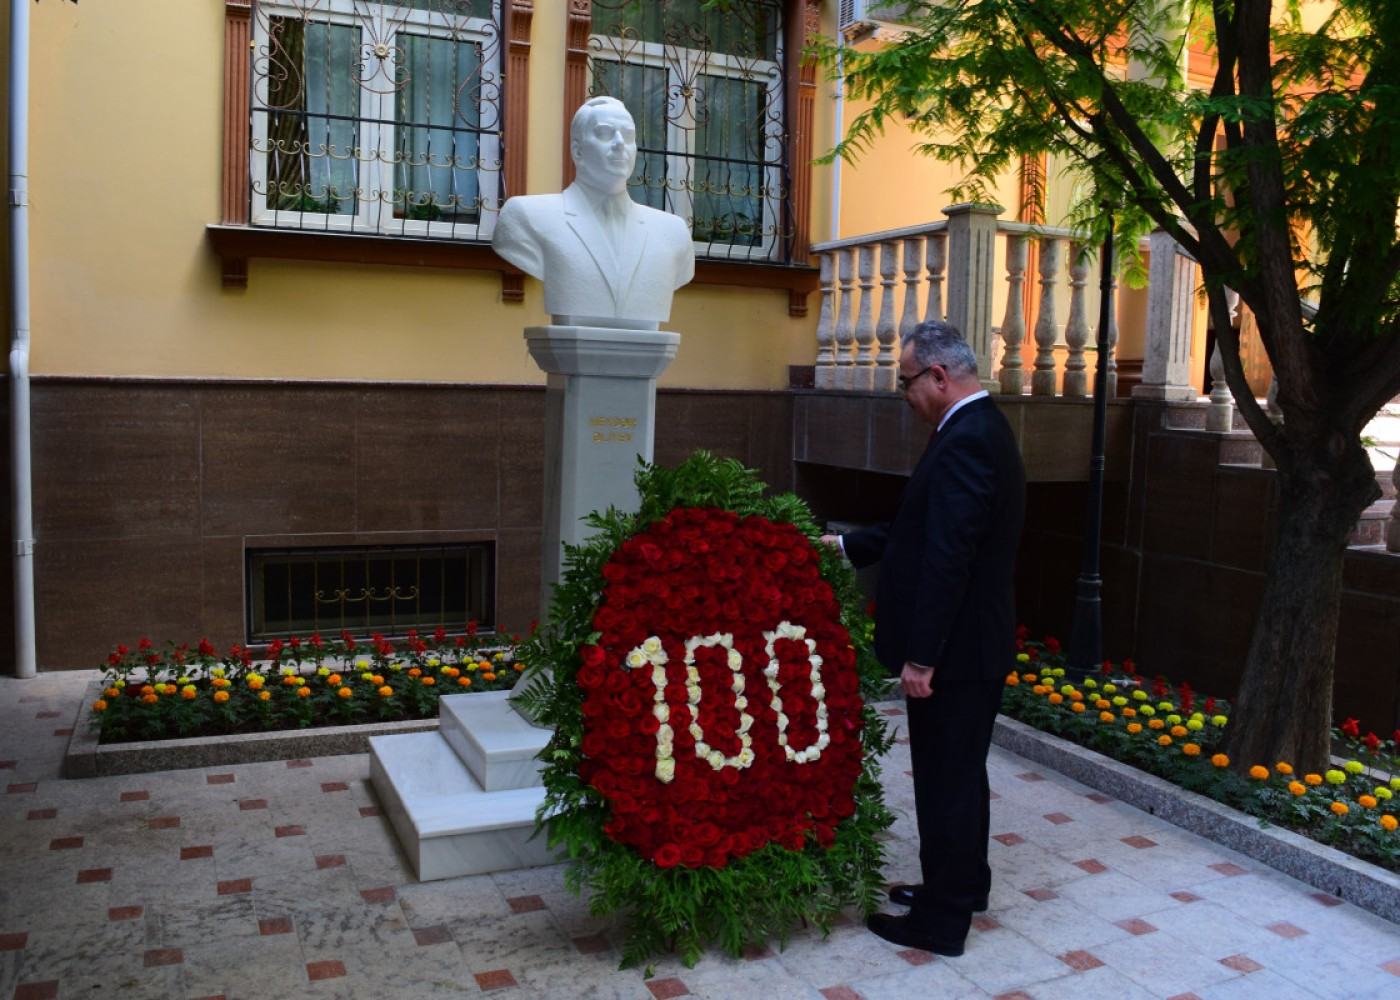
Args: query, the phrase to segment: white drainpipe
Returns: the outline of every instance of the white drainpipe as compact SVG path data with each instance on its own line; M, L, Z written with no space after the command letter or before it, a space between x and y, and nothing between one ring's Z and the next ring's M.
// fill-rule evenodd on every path
M30 330L28 199L28 135L30 0L11 0L9 99L9 170L8 199L11 226L13 338L9 355L12 465L13 567L15 644L15 675L20 678L30 678L36 675L35 613L29 364Z

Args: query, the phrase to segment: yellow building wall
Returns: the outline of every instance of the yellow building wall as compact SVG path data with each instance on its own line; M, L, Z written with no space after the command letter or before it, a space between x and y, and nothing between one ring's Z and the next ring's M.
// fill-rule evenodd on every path
M205 243L205 226L220 222L224 5L213 0L144 0L139 4L41 4L32 8L31 190L34 375L543 383L523 344L523 327L546 322L539 285L527 280L525 304L503 304L495 273L252 259L247 289L221 288L219 261ZM775 389L788 385L788 365L813 363L817 295L806 318L789 317L786 291L691 285L677 295L669 328L684 335L677 358L659 382L668 387ZM530 86L528 189L534 193L559 190L562 175L565 14L564 0L541 0L533 16Z

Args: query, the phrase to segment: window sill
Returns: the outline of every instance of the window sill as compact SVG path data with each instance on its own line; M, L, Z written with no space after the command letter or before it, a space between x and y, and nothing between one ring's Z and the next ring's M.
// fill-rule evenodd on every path
M221 274L223 287L248 287L248 260L255 258L493 271L500 275L502 301L524 302L524 273L497 255L489 244L276 229L233 225L208 225L205 232L212 249L222 262ZM790 317L806 317L808 295L819 288L819 271L814 267L699 259L696 264L695 284L768 289L788 292Z

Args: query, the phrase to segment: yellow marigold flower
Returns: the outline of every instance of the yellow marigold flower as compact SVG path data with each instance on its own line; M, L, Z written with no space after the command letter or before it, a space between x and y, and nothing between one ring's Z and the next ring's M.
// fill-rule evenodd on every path
M1204 728L1204 723L1200 720L1196 718L1188 719L1185 724L1189 731L1199 731Z
M1348 806L1346 804L1339 801L1334 801L1329 807L1332 812L1339 816L1347 815L1350 811Z
M353 695L353 690L349 687L341 687L337 692L338 697L345 699L350 699Z
M1029 654L1023 652L1017 654L1016 659L1018 662L1023 663L1029 662Z
M1266 780L1270 775L1269 770L1261 765L1253 765L1249 771L1249 775L1252 779L1259 780Z
M1182 746L1182 751L1185 755L1193 757L1199 755L1201 748L1196 743L1187 743Z
M1349 760L1344 765L1345 772L1353 775L1360 774L1364 771L1364 766L1359 761Z
M1400 824L1396 817L1390 814L1382 814L1378 821L1382 828L1388 832L1394 832Z
M1300 796L1306 793L1307 787L1302 783L1295 780L1288 783L1288 791L1295 796Z
M198 694L197 689L191 684L180 689L181 696L186 700L192 700L196 698Z
M1157 708L1162 711L1170 713L1175 711L1175 705L1169 701L1163 701L1158 703Z
M1153 716L1156 714L1156 710L1150 705L1142 705L1138 707L1138 711L1145 716Z
M1393 777L1388 784L1393 791L1400 791L1400 777Z
M1147 694L1140 689L1135 689L1131 694L1132 700L1143 701L1147 701Z
M1159 730L1165 728L1165 724L1161 719L1152 718L1147 723L1148 727L1154 730Z
M107 700L99 699L92 704L93 711L102 712L108 708Z
M218 677L223 677L227 671L222 667L214 667L211 672L212 675Z
M360 675L362 680L369 681L373 681L375 675L369 672L364 672Z
M283 676L290 676L295 675L296 671L295 667L283 666L280 671Z
M340 674L336 673L332 673L326 678L328 686L336 687L342 684L342 678Z
M391 663L389 667L390 671L395 673L403 671L403 664L399 663Z
M1180 738L1184 737L1188 734L1188 730L1184 726L1178 725L1174 725L1169 730L1170 734L1175 737Z
M268 701L271 697L271 692L267 690L261 690L258 695L260 701Z
M361 658L356 660L355 664L357 668L364 669L368 668L371 662L367 659Z
M1097 682L1092 678L1086 678L1083 683L1083 686L1088 689L1096 689L1098 686Z
M1227 724L1228 720L1225 715L1215 715L1210 720L1212 724L1218 727L1223 727Z
M425 676L421 678L421 683L425 686L435 686L435 678L430 676Z
M1117 696L1112 699L1113 704L1118 707L1122 707L1128 705L1128 700L1122 696Z
M1379 800L1390 800L1393 796L1392 790L1385 786L1378 786L1374 789L1373 793Z
M1228 766L1230 762L1228 756L1222 753L1220 753L1213 756L1211 759L1212 764L1218 768L1223 768Z
M1114 714L1108 711L1101 711L1099 715L1100 722L1110 723L1116 720Z
M322 666L317 671L317 676L324 678L331 674L330 668Z
M226 690L221 689L214 692L213 699L216 703L222 704L228 701L230 697L230 692Z
M429 658L426 662L429 667L438 667L441 661L436 658Z
M458 678L457 682L460 686L469 687L472 685L472 678L466 676L462 676Z
M1060 689L1060 693L1067 697L1071 697L1075 692L1075 687L1071 684L1065 684Z
M386 685L379 687L378 694L382 697L386 698L390 697L394 694L392 687Z
M1325 772L1324 777L1329 784L1336 785L1342 785L1346 780L1346 776L1344 772L1334 769L1330 769Z
M501 651L497 651L493 656L493 660L499 661L505 659L505 653Z
M1294 770L1292 766L1285 762L1280 761L1275 764L1275 769L1279 774L1287 776L1293 774Z
M1108 683L1103 686L1104 693L1111 695L1115 694L1117 690L1116 686L1110 683Z
M1127 732L1134 735L1141 733L1143 728L1141 724L1136 722L1126 725Z
M1163 734L1165 735L1160 736L1157 741L1160 746L1167 746L1171 745L1173 741L1171 736Z
M1083 713L1085 710L1085 705L1081 702L1076 701L1071 704L1072 711L1079 713Z
M1374 796L1364 794L1358 797L1358 804L1365 808L1373 808L1377 806L1378 801Z
M303 686L297 689L296 693L299 698L306 698L311 694L311 690L309 687Z
M1304 782L1310 786L1317 786L1321 784L1323 780L1321 775L1313 773L1304 774Z
M1065 668L1057 668L1049 672L1056 677L1063 677L1065 674Z

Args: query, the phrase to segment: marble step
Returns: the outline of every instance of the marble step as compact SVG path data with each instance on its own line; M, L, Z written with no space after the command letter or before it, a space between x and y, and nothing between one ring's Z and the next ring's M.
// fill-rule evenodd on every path
M512 709L508 701L510 690L476 694L449 695L441 698L439 715L441 733L465 764L474 779L486 791L491 792L532 787L539 784L538 774L542 763L535 759L551 737L550 731L532 725Z
M475 780L456 750L438 733L431 732L370 738L371 781L420 882L549 864L559 859L546 847L545 836L534 837L536 811L545 798L543 786L488 792Z

